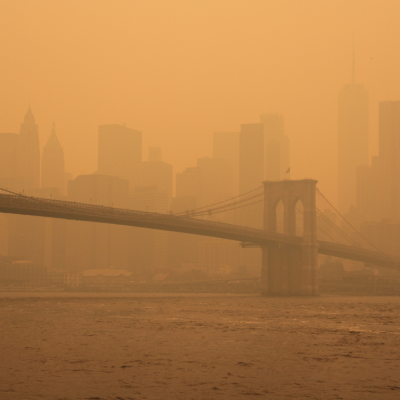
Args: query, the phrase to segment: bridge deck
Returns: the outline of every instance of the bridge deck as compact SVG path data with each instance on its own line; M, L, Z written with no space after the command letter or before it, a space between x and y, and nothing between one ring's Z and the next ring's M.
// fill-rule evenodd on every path
M19 195L0 194L0 212L6 213L46 217L73 220L139 227L207 236L243 242L248 242L263 246L267 246L273 243L281 243L288 246L300 246L303 238L296 236L283 234L225 223L202 220L185 216L176 216L169 214L164 214L131 210L65 201L42 199ZM334 243L319 241L318 252L322 254L370 263L400 270L400 258L375 251Z

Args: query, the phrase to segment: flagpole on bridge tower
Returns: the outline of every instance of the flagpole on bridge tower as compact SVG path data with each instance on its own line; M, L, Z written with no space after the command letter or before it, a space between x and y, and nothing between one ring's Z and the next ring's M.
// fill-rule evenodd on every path
M290 180L290 167L286 170L285 177L284 179L286 180Z

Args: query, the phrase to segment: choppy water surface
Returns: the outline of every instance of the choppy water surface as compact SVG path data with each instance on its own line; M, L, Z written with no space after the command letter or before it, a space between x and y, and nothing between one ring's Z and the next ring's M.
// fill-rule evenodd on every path
M271 298L237 295L169 295L30 293L0 293L0 399L223 399L255 397L273 399L302 398L325 399L400 399L400 297L329 297L307 298Z

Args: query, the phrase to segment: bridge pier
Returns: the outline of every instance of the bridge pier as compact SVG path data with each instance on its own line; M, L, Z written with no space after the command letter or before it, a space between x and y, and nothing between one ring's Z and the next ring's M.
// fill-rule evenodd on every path
M264 210L264 229L269 231L276 232L276 207L280 200L284 206L284 233L294 235L296 231L296 205L299 200L303 202L304 212L303 242L300 246L277 243L262 247L262 261L261 282L263 295L318 295L317 273L318 263L318 249L316 219L316 180L306 180L292 181L264 182L265 197Z

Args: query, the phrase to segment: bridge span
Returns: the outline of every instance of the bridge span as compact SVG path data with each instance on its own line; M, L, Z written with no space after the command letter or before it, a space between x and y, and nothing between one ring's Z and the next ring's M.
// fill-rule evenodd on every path
M0 194L0 212L5 213L45 217L72 220L93 222L138 227L199 235L255 244L261 247L276 246L288 250L303 245L303 238L298 236L274 232L220 222L208 221L198 219L187 216L176 216L169 214L163 214L151 212L146 212L73 202L36 198L22 195ZM400 257L385 254L380 252L357 247L323 241L318 241L317 246L318 253L351 260L359 261L394 269L400 270Z

